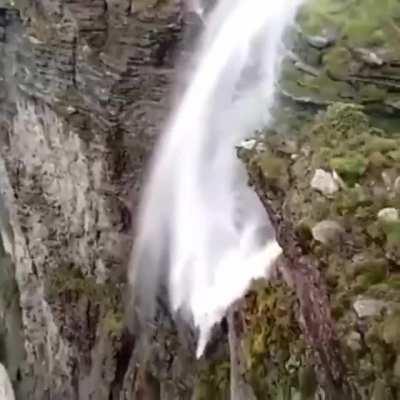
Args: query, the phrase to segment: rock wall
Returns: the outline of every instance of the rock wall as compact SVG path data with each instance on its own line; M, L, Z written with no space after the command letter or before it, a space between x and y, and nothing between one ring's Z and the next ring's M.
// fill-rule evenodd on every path
M285 58L274 124L251 149L238 151L248 168L250 181L262 200L275 227L285 255L276 267L276 276L268 285L258 281L243 300L234 305L219 328L202 361L194 362L192 332L174 324L161 295L154 325L149 327L151 347L144 354L136 336L128 330L123 308L127 296L126 272L143 169L171 102L176 73L174 59L190 60L190 51L179 52L186 40L192 42L202 23L192 15L188 18L181 0L53 0L17 0L0 5L0 60L1 230L5 251L0 279L8 289L0 289L0 361L7 367L18 400L203 399L251 399L353 399L394 400L399 398L398 305L399 174L398 161L398 75L397 27L399 12L397 1L388 0L379 8L372 0L344 3L338 0L309 1L298 17L299 27L287 34L292 50Z
M133 351L135 340L126 328L123 310L127 266L132 238L132 229L144 165L170 105L171 89L175 76L173 61L183 39L184 11L182 1L84 1L21 1L0 7L1 45L1 149L4 168L2 189L9 217L2 222L4 242L11 241L10 254L18 291L26 355L12 378L20 399L131 399L135 390L139 399L146 385L136 378L146 373L138 372ZM160 349L157 369L145 379L148 392L158 385L162 373L165 381L172 374L184 382L189 371L174 366L174 352ZM163 346L167 330L163 323L171 325L165 312L159 326L165 337L160 338L159 346ZM184 398L161 384L162 398ZM173 390L184 393L188 389L175 384Z

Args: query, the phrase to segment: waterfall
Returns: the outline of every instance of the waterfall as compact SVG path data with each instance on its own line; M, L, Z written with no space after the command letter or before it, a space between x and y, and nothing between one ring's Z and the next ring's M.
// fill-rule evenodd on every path
M220 0L209 15L196 57L197 64L189 85L159 142L154 155L141 202L137 234L134 245L130 279L144 319L150 318L154 309L154 298L161 281L167 286L172 310L186 316L199 330L197 356L202 354L214 324L220 321L229 306L244 294L253 279L268 276L268 271L281 250L274 238L274 234L267 216L255 194L248 188L245 170L236 157L235 146L259 129L268 125L270 118L269 110L274 98L274 89L282 53L282 36L287 25L291 23L301 0Z

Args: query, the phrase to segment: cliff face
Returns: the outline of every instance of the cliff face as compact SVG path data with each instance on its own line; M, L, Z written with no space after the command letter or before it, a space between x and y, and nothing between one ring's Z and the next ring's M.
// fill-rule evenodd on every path
M172 61L182 38L183 8L180 1L156 2L106 1L79 1L19 1L0 9L1 41L1 134L3 167L2 188L9 216L3 223L4 243L11 242L11 259L18 290L26 356L11 374L17 388L18 398L41 399L112 399L133 398L136 362L130 361L135 339L124 328L123 297L138 191L141 183L143 166L168 107L174 74ZM160 360L170 367L174 360ZM171 357L166 351L160 357ZM178 377L186 371L176 371ZM165 398L176 398L172 393Z
M366 0L361 2L320 1L307 3L298 18L299 27L288 35L294 40L293 50L285 58L274 124L250 149L240 149L239 155L248 167L250 181L263 203L276 230L278 240L284 250L284 261L280 268L281 281L252 294L253 314L245 311L252 322L247 330L250 360L246 372L259 388L260 398L309 399L396 399L400 397L398 344L399 290L397 283L399 259L399 160L397 156L399 144L399 125L397 115L399 66L398 40L399 4L393 0L378 4Z
M285 252L269 285L258 281L243 300L234 306L216 334L204 359L194 363L193 341L188 330L178 330L161 297L154 325L149 328L151 345L145 361L135 335L128 331L123 309L127 295L126 272L143 168L167 112L176 75L174 62L181 49L200 25L196 18L187 18L181 1L15 0L0 7L0 116L1 160L1 231L5 248L0 263L0 362L6 366L18 399L84 400L137 399L229 399L231 390L245 399L356 399L393 400L400 397L398 322L399 207L398 100L399 61L397 20L399 13L397 1L386 1L378 8L374 2L310 1L298 16L299 28L288 35L292 50L285 59L275 122L253 149L240 149L239 154L248 167L250 181L262 200Z

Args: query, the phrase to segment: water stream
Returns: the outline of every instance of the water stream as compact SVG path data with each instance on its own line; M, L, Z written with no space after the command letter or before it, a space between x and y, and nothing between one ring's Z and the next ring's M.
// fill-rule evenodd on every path
M212 326L222 318L230 305L244 294L253 278L268 276L269 269L281 250L276 242L266 214L256 196L248 187L245 170L236 157L235 146L258 130L268 125L271 116L269 110L274 98L274 90L282 54L282 36L287 25L291 23L301 0L220 0L209 16L196 56L196 67L190 83L157 146L141 203L139 224L133 255L131 278L137 298L141 299L140 307L145 318L151 318L154 306L154 297L160 282L165 282L169 290L171 309L187 317L199 330L197 356L201 355L207 342Z

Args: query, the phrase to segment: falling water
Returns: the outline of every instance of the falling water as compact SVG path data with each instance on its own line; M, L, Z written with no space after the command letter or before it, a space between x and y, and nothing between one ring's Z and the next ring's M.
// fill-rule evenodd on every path
M150 317L154 307L154 298L160 282L167 282L172 310L186 315L199 330L198 357L202 354L212 327L222 318L228 307L246 291L252 279L267 276L269 268L280 252L266 214L254 193L248 188L244 168L236 158L235 146L268 123L270 118L268 111L273 99L275 82L282 53L281 40L285 27L290 23L301 0L220 0L210 17L198 51L197 66L190 84L161 139L155 154L142 201L138 231L134 251L131 278L144 318Z

